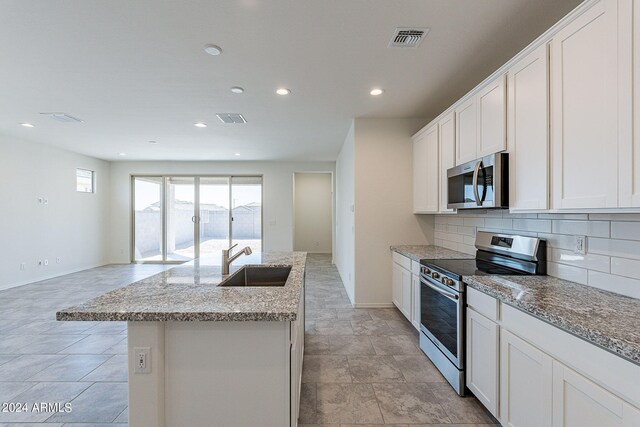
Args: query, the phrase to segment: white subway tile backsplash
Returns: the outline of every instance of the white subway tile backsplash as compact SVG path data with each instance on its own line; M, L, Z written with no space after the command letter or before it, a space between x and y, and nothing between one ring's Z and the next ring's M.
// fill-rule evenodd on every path
M613 257L611 260L611 273L616 275L623 276L631 278L640 279L640 260L632 260L630 259Z
M459 234L463 234L469 236L473 236L475 239L476 231L476 227L471 227L459 226L458 228L458 232Z
M483 227L485 223L485 218L475 217L466 217L465 215L463 225L466 226L470 226Z
M571 251L551 248L547 250L548 260L561 264L571 265L589 270L595 270L605 272L610 272L611 266L611 260L609 256L590 254L577 254Z
M545 232L547 233L551 232L551 220L525 219L513 219L513 229L516 230L536 232Z
M640 241L623 240L596 238L589 237L587 240L587 252L592 253L634 259L640 259Z
M475 254L475 235L477 230L539 237L547 241L548 251L547 274L564 279L635 297L640 299L640 214L581 214L511 213L502 210L472 211L449 216L440 215L435 218L435 244L444 247L466 253ZM573 252L575 245L575 236L587 236L587 254L580 255Z
M585 221L589 219L589 214L549 214L541 213L537 215L539 219L547 219L570 220L583 220Z
M640 280L613 275L594 271L590 271L588 274L588 284L595 287L631 297L636 298L640 298Z
M601 214L593 213L589 215L589 220L597 220L618 221L636 221L636 222L640 221L640 213L630 214Z
M487 218L485 221L485 227L487 228L500 229L512 229L513 227L513 220L511 219L497 218Z
M575 246L575 236L566 235L558 234L542 233L538 233L538 237L546 241L547 243L547 247L550 247L560 249L573 250Z
M450 216L446 217L447 219L447 224L460 226L463 225L464 220L465 219L461 216L455 215L457 216Z
M598 237L610 237L610 223L606 221L579 221L557 220L553 220L552 232L558 234L563 234L580 235Z
M581 268L553 262L549 261L547 263L547 274L552 276L571 281L583 284L587 284L588 280L588 270Z
M635 240L640 240L640 223L634 222L611 222L611 237L616 239Z

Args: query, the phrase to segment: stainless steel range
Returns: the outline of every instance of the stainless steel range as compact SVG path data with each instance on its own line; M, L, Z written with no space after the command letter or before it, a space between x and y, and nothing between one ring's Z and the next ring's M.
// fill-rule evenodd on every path
M420 289L421 293L421 324L420 347L445 377L460 396L465 394L464 364L465 326L465 287L462 276L481 275L546 275L546 241L531 237L483 232L477 232L475 246L477 250L475 259L421 259Z

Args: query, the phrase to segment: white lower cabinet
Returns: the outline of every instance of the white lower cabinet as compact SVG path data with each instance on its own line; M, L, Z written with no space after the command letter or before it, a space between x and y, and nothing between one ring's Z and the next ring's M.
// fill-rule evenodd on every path
M620 426L625 427L640 426L640 411L574 371L555 360L553 366L553 427L606 427Z
M412 274L411 280L412 282L412 309L411 322L415 328L419 331L420 329L420 318L421 314L420 309L420 279L418 275Z
M506 330L502 328L501 332L500 377L500 419L503 426L526 427L534 427L551 426L552 404L552 358Z
M420 292L419 269L419 263L410 259L407 257L396 252L392 252L392 302L413 325L419 331L420 319Z
M466 326L467 330L466 341L466 385L482 403L494 416L498 417L498 403L499 357L498 351L499 347L499 325L473 310L466 309L467 319Z
M504 427L640 427L639 393L637 385L640 381L640 367L624 360L512 307L502 304L494 298L468 288L466 355L467 386L487 409L498 418Z

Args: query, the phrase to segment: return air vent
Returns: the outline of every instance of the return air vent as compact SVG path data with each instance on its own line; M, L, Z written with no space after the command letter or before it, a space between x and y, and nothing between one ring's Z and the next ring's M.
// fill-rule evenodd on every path
M421 43L429 31L429 28L396 28L393 35L391 40L388 46L390 48L417 48Z
M224 123L229 124L242 124L246 123L246 119L244 118L242 114L236 113L219 113L215 115Z
M54 120L65 123L81 123L84 121L78 118L62 112L48 112L46 113L39 113L42 115L48 116Z

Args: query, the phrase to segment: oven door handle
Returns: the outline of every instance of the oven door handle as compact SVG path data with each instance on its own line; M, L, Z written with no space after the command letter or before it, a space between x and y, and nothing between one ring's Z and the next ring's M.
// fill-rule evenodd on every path
M480 159L476 164L474 169L473 176L473 186L474 196L476 203L478 206L482 206L482 201L481 201L478 189L478 178L479 172L482 166L482 162Z
M421 283L429 287L435 291L453 301L458 301L460 297L456 294L452 292L445 291L445 290L439 287L432 284L425 280L421 280Z

